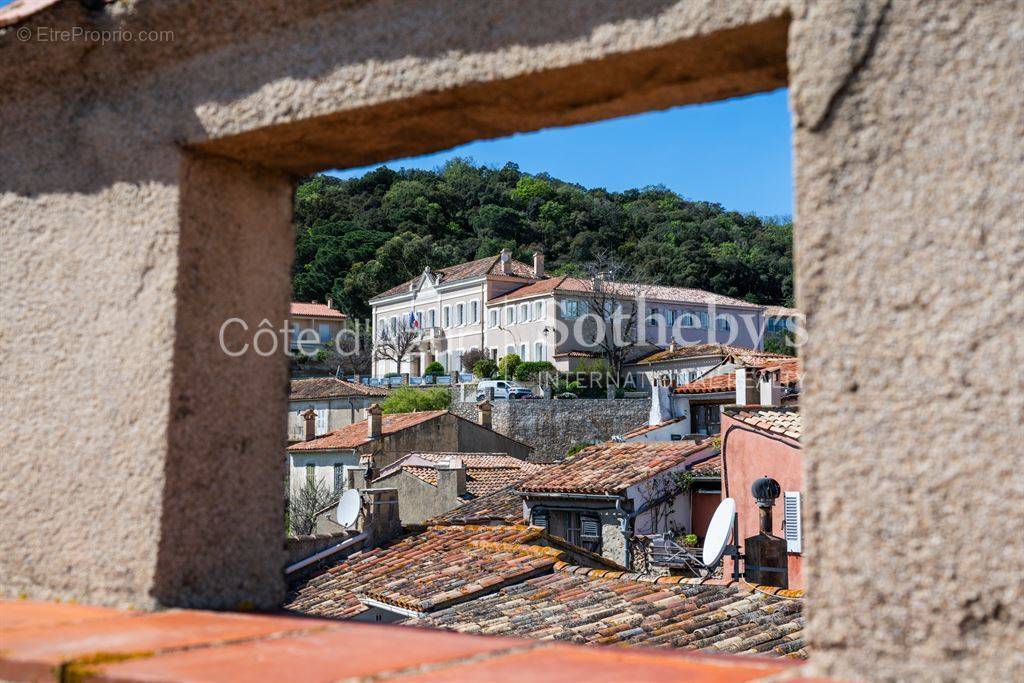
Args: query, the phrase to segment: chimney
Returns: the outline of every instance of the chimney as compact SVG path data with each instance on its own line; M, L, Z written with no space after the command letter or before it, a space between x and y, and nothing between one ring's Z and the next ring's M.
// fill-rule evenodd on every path
M736 381L735 398L736 405L757 405L760 398L760 393L754 369L752 368L740 367L735 370Z
M328 297L326 301L326 304L328 308L333 308L333 301L332 297Z
M533 254L533 273L534 277L539 278L544 277L545 273L545 258L543 252L538 251Z
M367 410L368 438L373 439L377 439L381 437L382 433L382 410L379 404L374 403Z
M511 257L511 251L506 248L501 250L500 255L500 270L502 274L509 274L509 265Z
M438 463L436 467L438 482L438 492L445 500L454 501L459 497L466 494L466 469L461 459L454 455L446 460Z
M783 389L779 380L779 370L772 370L761 373L759 385L760 391L760 404L764 406L778 406L782 405Z
M309 441L316 438L316 426L315 428L316 412L312 409L308 409L301 414L301 416L304 420L305 430L305 440Z
M478 424L488 430L492 429L492 407L491 402L485 399L476 404L478 420Z

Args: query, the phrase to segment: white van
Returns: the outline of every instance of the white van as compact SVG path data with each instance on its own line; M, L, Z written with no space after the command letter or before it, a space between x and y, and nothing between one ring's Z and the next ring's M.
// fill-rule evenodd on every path
M485 398L487 389L493 389L493 397L496 399L512 399L533 398L533 391L526 387L511 381L503 380L486 380L478 383L477 387L476 400L480 401Z

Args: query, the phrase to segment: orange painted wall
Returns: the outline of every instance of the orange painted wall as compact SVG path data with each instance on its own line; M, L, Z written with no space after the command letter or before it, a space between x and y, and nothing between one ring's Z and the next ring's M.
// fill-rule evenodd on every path
M737 421L722 413L723 456L724 466L723 497L732 497L736 502L741 547L744 539L759 533L759 512L751 492L751 486L757 478L767 475L777 480L783 491L803 491L803 469L802 452L797 441L786 437L768 434ZM805 588L801 554L788 553L789 588L800 589ZM782 495L772 509L772 533L784 538L782 526L784 516ZM731 559L724 558L724 575L729 578L733 569Z

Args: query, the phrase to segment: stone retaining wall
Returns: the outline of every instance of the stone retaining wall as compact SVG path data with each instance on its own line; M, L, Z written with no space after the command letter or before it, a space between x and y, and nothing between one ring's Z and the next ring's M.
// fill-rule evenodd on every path
M493 402L492 423L495 431L526 443L534 448L533 459L560 459L576 443L603 441L646 423L650 404L647 399L579 399L573 400L536 399L532 400L497 400ZM476 421L477 413L474 402L453 402L451 410L464 418Z

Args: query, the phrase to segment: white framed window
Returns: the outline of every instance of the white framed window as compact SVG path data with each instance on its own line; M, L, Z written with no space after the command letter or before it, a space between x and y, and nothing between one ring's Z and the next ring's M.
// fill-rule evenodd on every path
M534 343L534 361L542 361L546 360L546 351L545 347L544 342L539 341Z
M521 360L525 361L529 360L528 357L528 347L525 343L520 345L520 356Z
M488 324L490 328L496 328L499 323L499 317L500 311L497 309L490 309L488 312Z
M648 318L648 324L655 325L659 324L661 322L659 316L659 308L653 306L650 310L650 314Z
M345 489L345 468L343 463L333 463L333 490L335 493L339 493Z
M709 315L707 311L698 311L697 315L700 322L700 328L705 329L709 329Z
M443 351L437 358L438 362L440 362L444 368L447 373L449 370L448 353Z
M479 321L479 301L472 301L470 304L470 323L474 324Z
M506 354L508 355L515 354L516 350L514 345L508 345L506 348Z
M498 348L496 347L491 347L489 350L490 356L489 354L489 358L493 360L497 360L498 356Z
M449 306L444 306L442 318L443 318L443 327L447 328L451 327L451 314Z
M428 323L428 327L436 327L436 309L431 308L433 309L429 309L427 317Z
M792 492L786 491L784 495L784 534L787 545L787 552L802 553L801 492Z
M682 314L682 326L685 328L700 328L700 323L699 319L692 311L684 311Z
M537 301L533 303L534 312L533 316L534 320L542 320L545 318L544 301Z
M716 326L718 331L728 332L731 328L731 322L729 316L723 315L719 315L716 319Z
M461 326L465 324L465 309L464 304L459 303L456 307L456 326Z
M396 316L392 316L389 322L390 330L392 334L396 334L398 327L398 320Z
M305 485L311 487L315 486L316 480L316 467L315 462L307 462L305 465Z
M462 372L461 362L463 354L463 350L459 349L460 350L455 350L452 354L452 363L450 371Z
M329 323L319 323L318 328L318 334L319 338L322 343L329 343L331 337Z
M519 306L518 321L520 323L526 323L529 319L529 304L522 304Z
M315 433L317 436L325 434L328 432L328 409L325 408L321 409L314 409L315 415Z
M515 308L511 306L505 308L505 324L509 325L514 323Z
M577 317L581 314L580 310L579 301L575 299L566 299L560 302L563 317L568 318L572 318Z
M676 318L676 311L673 309L666 309L666 322L669 326L674 325Z

